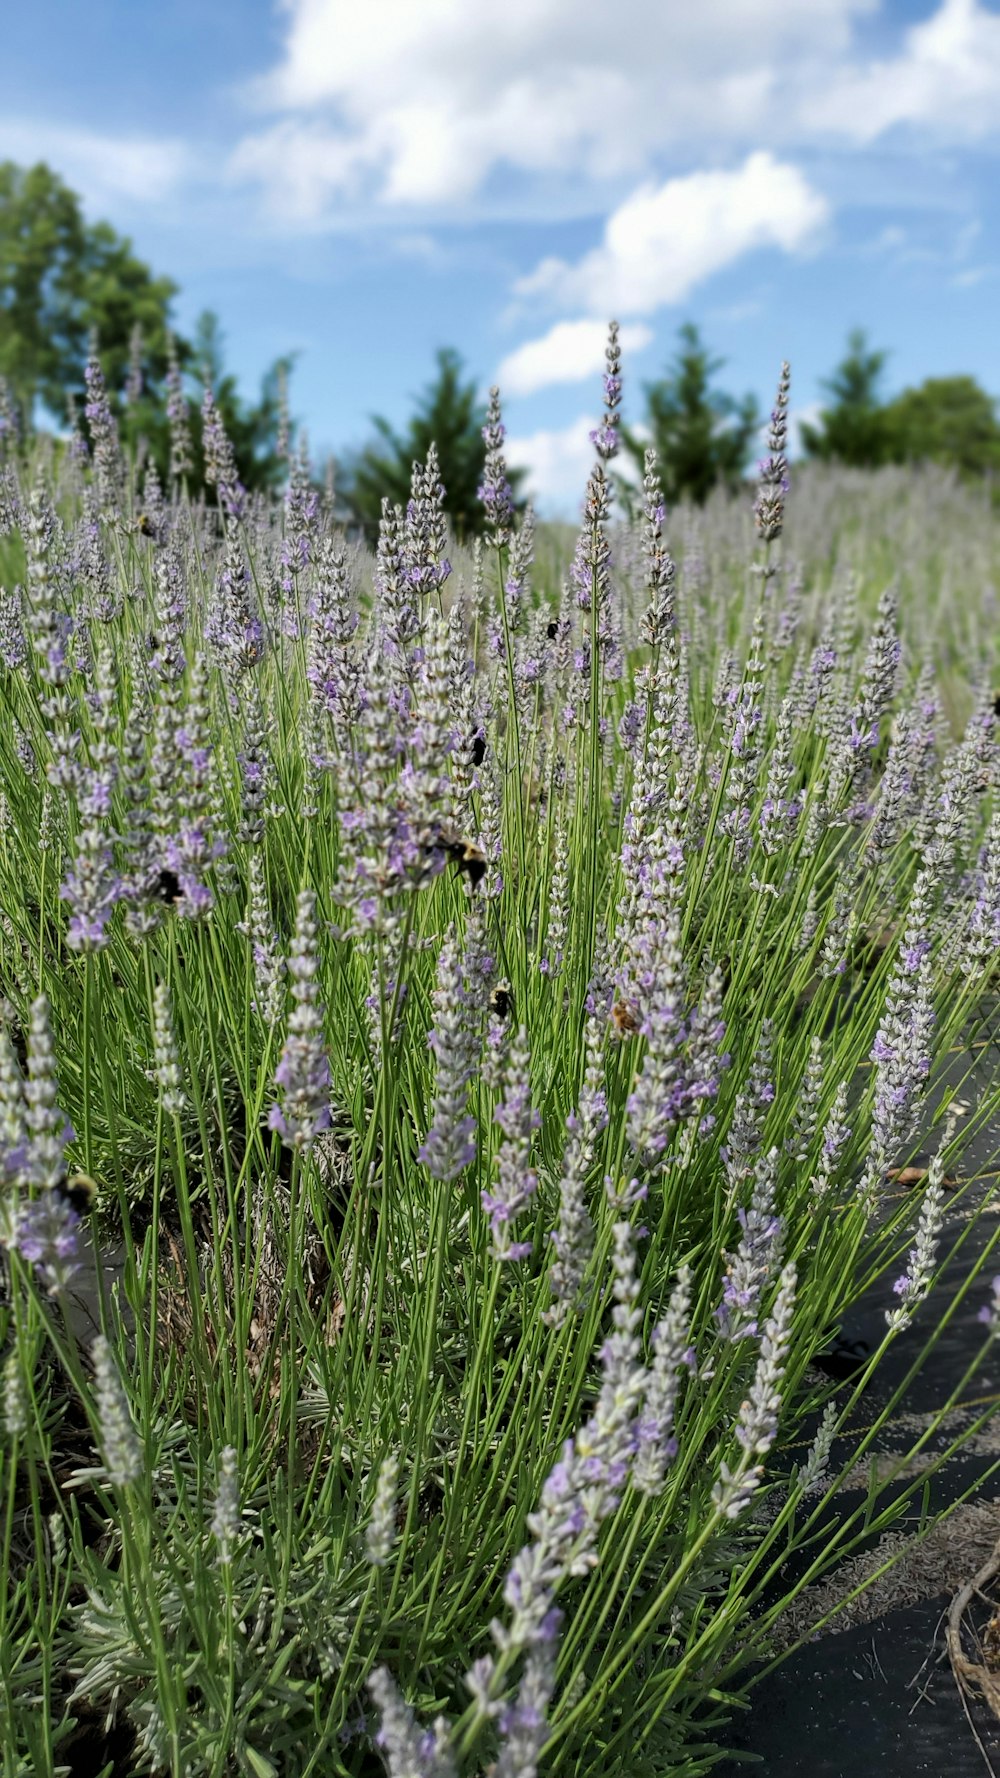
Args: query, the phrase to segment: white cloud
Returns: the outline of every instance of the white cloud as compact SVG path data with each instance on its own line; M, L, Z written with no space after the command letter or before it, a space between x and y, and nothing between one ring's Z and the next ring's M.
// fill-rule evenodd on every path
M190 169L190 154L183 144L173 140L109 135L8 117L0 121L0 155L25 165L44 160L55 167L70 186L79 191L89 204L98 205L117 198L143 202L162 200L178 187Z
M285 191L296 215L317 217L335 199L362 184L378 200L392 204L447 205L469 201L497 168L607 190L607 180L642 176L660 149L701 152L708 141L724 146L773 138L787 116L788 100L777 103L781 82L795 83L809 67L829 77L830 66L848 55L853 20L872 10L878 0L811 0L807 8L778 0L704 0L695 8L619 0L612 29L602 0L508 0L485 19L481 7L460 0L379 0L378 8L359 8L354 0L283 0L288 21L282 60L252 91L255 104L279 119L246 137L233 155L233 171L260 180L276 205Z
M359 190L363 159L359 146L314 120L303 123L285 118L263 132L244 138L228 160L227 173L235 181L245 180L260 185L267 209L275 219L298 227L321 226L331 199L351 197Z
M840 68L824 90L816 92L811 113L814 126L865 144L897 125L927 127L960 141L996 133L1000 119L1000 17L975 0L943 0L936 14L907 30L899 55L866 65Z
M539 430L531 434L507 438L505 452L510 467L524 467L527 471L527 489L541 517L578 517L585 493L588 477L595 461L595 450L589 435L597 425L597 414L578 418L565 428L552 430Z
M578 382L602 369L607 341L607 325L603 321L582 319L557 322L544 337L529 341L506 356L500 364L496 378L504 395L526 395L553 384ZM621 329L621 346L625 353L638 352L653 339L652 330L641 322Z
M380 0L377 7L360 8L354 0L280 0L287 23L280 62L251 89L253 102L274 120L247 135L232 155L232 172L261 184L271 205L299 224L320 219L347 196L396 205L448 207L470 203L497 172L517 175L579 204L626 180L647 177L668 154L690 164L748 151L767 141L778 154L806 145L867 142L898 125L961 139L1000 131L1000 18L980 0L944 0L918 25L887 21L891 48L876 59L855 38L858 21L888 7L880 0L702 0L694 7L654 0L619 0L611 22L603 0L507 0L488 14L468 0Z
M777 160L768 152L758 151L733 172L700 172L672 179L659 186L645 184L611 214L605 226L603 243L574 264L550 257L514 286L519 296L547 298L557 305L583 308L600 315L649 313L664 304L682 301L695 285L752 249L775 246L791 252L809 246L828 214L826 202L795 167Z

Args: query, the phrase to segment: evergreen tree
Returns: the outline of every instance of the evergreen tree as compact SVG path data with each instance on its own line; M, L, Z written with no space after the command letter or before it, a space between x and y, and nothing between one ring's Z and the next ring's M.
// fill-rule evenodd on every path
M800 430L803 447L808 456L828 461L834 460L856 467L872 467L887 460L889 449L885 412L879 401L879 389L888 353L869 348L864 330L855 328L849 335L847 353L833 375L822 384L833 398L831 405L822 409L818 425L803 423Z
M645 449L649 443L655 448L665 497L671 504L685 496L701 504L716 485L737 486L746 466L759 425L758 406L750 393L740 401L712 387L713 379L725 361L710 357L694 324L686 323L679 330L680 345L664 379L645 385L647 441L624 430L623 441L641 474Z
M345 466L345 496L353 518L372 537L377 532L383 496L405 508L409 495L413 462L424 462L432 441L436 446L442 482L445 489L444 508L458 538L471 536L483 527L483 513L478 491L482 482L486 453L482 432L486 414L474 382L464 382L461 356L451 348L443 348L436 354L437 377L423 393L403 435L398 434L384 417L372 416L377 437ZM524 476L522 471L508 471L508 479L515 491Z

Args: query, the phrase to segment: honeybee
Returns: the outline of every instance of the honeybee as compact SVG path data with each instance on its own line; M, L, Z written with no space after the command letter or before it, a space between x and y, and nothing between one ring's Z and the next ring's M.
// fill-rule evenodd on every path
M505 1020L509 1018L513 1009L513 999L509 982L505 980L496 985L491 994L489 1004L491 1013L500 1020Z
M636 1033L639 1029L639 1019L635 1008L625 1000L618 1000L612 1006L610 1016L617 1033L623 1037Z

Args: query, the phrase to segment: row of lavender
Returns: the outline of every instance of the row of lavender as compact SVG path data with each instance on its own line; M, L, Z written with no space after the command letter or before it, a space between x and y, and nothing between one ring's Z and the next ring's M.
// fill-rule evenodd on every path
M732 1688L795 1591L907 1506L912 1489L847 1521L829 1506L844 1468L829 1461L853 1405L808 1368L861 1290L884 1281L887 1344L905 1334L945 1258L945 1178L997 1105L985 1029L1000 937L1000 831L993 687L994 519L977 496L940 480L812 478L793 551L784 556L788 374L783 370L755 499L666 515L651 455L634 525L614 520L621 375L613 327L592 471L575 548L513 513L497 395L488 414L484 541L467 551L449 541L435 456L416 466L406 512L386 506L375 557L339 533L300 456L280 501L246 496L209 390L204 409L212 508L186 498L184 409L173 403L173 487L123 455L96 360L88 369L87 435L7 452L0 482L0 922L5 1388L4 1758L53 1771L93 1710L126 1726L129 1770L363 1773L376 1741L391 1772L707 1769ZM931 1130L923 1190L903 1197L886 1183ZM964 1044L977 1059L972 1091L942 1084L947 1057ZM817 1411L820 1431L804 1464L784 1447ZM775 1580L791 1548L813 1550L797 1581Z

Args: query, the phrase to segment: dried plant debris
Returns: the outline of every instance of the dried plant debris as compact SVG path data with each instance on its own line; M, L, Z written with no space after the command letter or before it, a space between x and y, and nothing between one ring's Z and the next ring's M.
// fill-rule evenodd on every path
M961 1505L922 1536L899 1529L888 1533L871 1549L847 1560L826 1580L801 1592L780 1618L773 1639L773 1652L783 1654L808 1637L834 1635L873 1621L887 1613L961 1588L968 1574L978 1572L994 1550L1000 1531L1000 1501L987 1501Z

